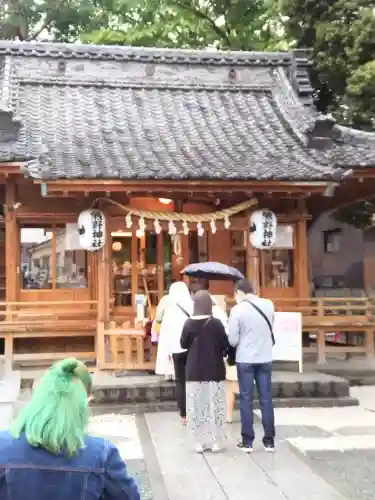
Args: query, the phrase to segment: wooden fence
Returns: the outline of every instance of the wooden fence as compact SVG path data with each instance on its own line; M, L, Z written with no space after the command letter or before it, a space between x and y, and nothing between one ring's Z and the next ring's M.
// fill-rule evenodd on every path
M154 370L156 361L156 346L152 346L150 336L145 334L143 330L132 328L129 321L120 325L115 322L111 322L109 328L105 328L104 322L98 324L97 360L99 369L104 370L118 370L122 371L133 370Z
M36 301L29 301L25 302L0 302L0 338L4 339L4 354L11 363L17 362L22 363L59 360L70 356L74 356L84 360L95 360L95 341L97 326L97 320L96 301Z

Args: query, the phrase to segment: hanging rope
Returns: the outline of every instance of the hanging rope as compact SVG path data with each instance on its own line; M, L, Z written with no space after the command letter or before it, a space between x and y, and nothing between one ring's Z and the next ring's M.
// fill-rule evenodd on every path
M258 201L256 198L252 198L246 201L225 209L211 213L199 214L200 215L177 212L164 212L140 210L120 203L112 199L103 197L95 200L94 204L101 201L114 205L129 215L133 215L144 219L166 221L185 221L189 223L198 223L214 221L227 218L232 216L256 205L257 205Z

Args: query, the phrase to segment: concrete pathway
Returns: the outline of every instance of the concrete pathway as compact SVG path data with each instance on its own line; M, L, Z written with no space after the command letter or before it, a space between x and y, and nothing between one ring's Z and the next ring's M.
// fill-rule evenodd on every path
M375 387L352 388L353 395L361 401L360 407L334 408L276 408L277 440L276 452L270 456L263 450L261 444L261 429L258 410L256 413L256 439L254 453L248 457L235 448L240 431L238 419L230 426L226 450L219 454L206 453L201 455L195 453L187 435L187 430L180 425L179 419L175 412L140 415L99 414L91 419L89 430L90 434L104 436L116 444L131 473L137 479L142 495L142 500L190 500L194 498L201 500L243 500L249 497L261 500L349 500L356 498L363 500L375 500ZM9 421L3 412L0 416L0 427L6 427Z
M255 452L251 455L246 455L236 449L237 437L240 431L238 423L230 426L226 452L216 454L206 453L202 456L193 451L186 434L186 429L181 427L175 414L148 414L146 418L164 481L171 500L188 500L195 498L206 500L243 500L249 491L256 500L276 500L280 499L297 500L343 500L342 496L316 474L298 457L293 453L285 439L278 440L276 453L271 455L264 452L259 439L255 444ZM259 437L261 437L259 423L257 427Z

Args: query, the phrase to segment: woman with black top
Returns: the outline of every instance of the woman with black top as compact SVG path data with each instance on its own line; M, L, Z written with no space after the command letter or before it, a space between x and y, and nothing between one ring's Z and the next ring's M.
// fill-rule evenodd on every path
M207 449L217 452L225 438L226 394L225 389L225 380L226 376L224 361L229 345L224 326L220 320L212 316L212 309L213 305L211 295L206 291L199 291L194 296L194 313L185 323L181 337L181 347L188 350L186 372L187 425L196 445L196 451L200 453Z

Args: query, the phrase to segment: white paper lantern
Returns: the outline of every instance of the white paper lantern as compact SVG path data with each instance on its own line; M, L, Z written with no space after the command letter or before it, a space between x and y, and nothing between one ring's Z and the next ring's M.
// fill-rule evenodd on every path
M269 249L275 244L276 240L277 219L275 214L272 211L265 209L261 210L258 210L252 213L250 220L250 241L253 246L258 249Z
M105 242L106 226L105 216L103 212L97 209L89 209L81 212L78 218L78 229L80 245L84 249L90 251L97 251L104 247Z

